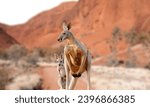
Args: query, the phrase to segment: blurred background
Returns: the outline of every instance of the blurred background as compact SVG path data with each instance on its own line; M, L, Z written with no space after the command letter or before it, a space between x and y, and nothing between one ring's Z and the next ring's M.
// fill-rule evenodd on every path
M62 31L62 22L64 21L71 22L72 27L71 30L74 33L75 37L86 44L92 54L93 59L92 60L91 79L92 89L145 89L150 90L150 10L150 0L77 0L29 0L12 0L14 1L6 0L0 0L0 89L60 89L57 82L58 78L56 67L56 55L59 55L63 53L64 43L58 43L57 40L58 36ZM86 75L83 75L77 84L76 89L86 89Z

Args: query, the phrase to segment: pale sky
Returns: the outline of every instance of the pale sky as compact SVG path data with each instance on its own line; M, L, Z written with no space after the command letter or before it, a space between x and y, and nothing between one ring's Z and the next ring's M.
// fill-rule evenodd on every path
M77 0L0 0L0 23L9 24L7 25L12 25L24 23L31 18L41 12L52 8L58 5L63 2L68 1L79 1Z

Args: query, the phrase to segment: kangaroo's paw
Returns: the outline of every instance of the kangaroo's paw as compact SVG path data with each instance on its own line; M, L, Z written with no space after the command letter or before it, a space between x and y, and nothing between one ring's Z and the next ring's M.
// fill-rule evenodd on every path
M73 74L71 75L75 78L77 78L81 77L81 73L77 73L79 74Z

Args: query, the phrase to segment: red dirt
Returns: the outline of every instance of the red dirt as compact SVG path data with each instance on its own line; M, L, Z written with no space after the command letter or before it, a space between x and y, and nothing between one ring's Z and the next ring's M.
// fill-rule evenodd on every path
M39 73L41 76L43 80L43 89L50 90L57 90L58 89L59 91L58 81L57 83L58 76L56 70L56 68L54 67L49 67L45 68L40 68ZM84 76L82 77L79 79L78 78L77 84L75 88L77 90L86 90L86 84L84 79L83 81Z

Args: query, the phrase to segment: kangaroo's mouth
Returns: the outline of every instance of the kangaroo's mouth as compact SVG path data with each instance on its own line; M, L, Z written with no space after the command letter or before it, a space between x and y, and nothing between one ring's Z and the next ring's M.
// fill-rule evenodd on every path
M60 42L62 41L62 38L60 38L56 39Z

